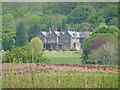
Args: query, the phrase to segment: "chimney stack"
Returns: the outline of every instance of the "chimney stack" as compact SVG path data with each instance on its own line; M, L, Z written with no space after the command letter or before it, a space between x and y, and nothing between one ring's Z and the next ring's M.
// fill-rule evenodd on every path
M52 32L51 28L49 28L49 34L53 33Z
M68 31L70 31L70 27L68 27Z
M55 28L55 31L57 31L57 28Z

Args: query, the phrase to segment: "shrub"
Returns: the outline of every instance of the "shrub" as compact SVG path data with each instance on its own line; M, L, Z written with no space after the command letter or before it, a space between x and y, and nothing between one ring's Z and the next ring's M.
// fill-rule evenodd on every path
M63 51L67 51L67 49L63 49Z
M11 51L6 52L2 61L2 63L46 63L50 62L47 57L44 57L42 52L33 52L31 48L28 46L24 46L22 47L15 47L11 49Z
M91 63L99 64L108 65L113 65L114 63L114 65L118 64L118 44L116 43L107 43L105 44L97 50L95 50L91 55L90 53L89 57L91 61Z
M109 43L117 42L117 37L118 39L117 35L113 34L96 34L92 35L88 38L84 40L82 45L83 49L82 47L84 55L83 57L85 61L86 60L89 59L88 56L90 54L96 50L97 50L103 45L106 43L111 42Z
M78 50L74 47L70 49L72 50L70 51L76 51Z
M52 51L51 47L49 50L50 51Z

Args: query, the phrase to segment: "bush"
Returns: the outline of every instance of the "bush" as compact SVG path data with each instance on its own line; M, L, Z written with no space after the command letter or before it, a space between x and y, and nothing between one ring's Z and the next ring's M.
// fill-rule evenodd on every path
M45 49L41 50L44 51L45 51Z
M67 49L63 49L63 51L67 51Z
M15 47L10 50L12 51L9 51L4 54L4 59L3 57L2 63L46 63L50 62L47 57L44 57L42 52L33 52L31 48L28 46L24 46L22 47Z
M117 65L118 63L118 44L116 43L112 44L114 43L108 43L106 44L105 44L97 50L93 52L93 53L89 55L90 60L91 58L91 63L97 64L108 65Z
M49 50L50 51L52 51L51 47Z
M88 56L90 54L96 50L97 50L103 45L106 43L111 42L109 43L117 42L117 37L118 39L117 35L111 34L93 34L95 35L90 35L90 37L84 40L82 45L83 49L82 47L84 55L83 57L85 61L86 60L89 59Z
M78 50L74 47L70 49L72 50L70 51L76 51Z

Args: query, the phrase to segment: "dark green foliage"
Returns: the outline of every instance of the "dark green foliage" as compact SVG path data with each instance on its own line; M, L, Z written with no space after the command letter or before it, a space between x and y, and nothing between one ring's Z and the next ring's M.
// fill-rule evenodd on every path
M113 25L117 27L118 27L118 18L117 17L112 19L108 22L109 27L111 25Z
M115 17L118 17L118 5L109 5L103 10L99 11L99 13L98 14L102 16L104 19L105 17L105 23L107 23L112 19Z
M105 22L105 18L102 17L97 14L99 13L94 13L96 14L93 14L90 16L89 17L87 20L89 24L90 23L93 28L96 28L100 23L104 23Z
M66 25L66 20L64 18L62 21L61 28L62 32L64 30L65 32L67 28Z
M14 39L16 31L16 26L14 20L14 18L12 14L7 14L3 16L2 19L2 42L3 48L4 50L8 50L12 47L11 46L15 44L15 40Z
M78 6L72 11L68 17L68 22L76 24L74 23L80 23L80 24L87 19L88 15L91 15L93 10L92 9L92 8L86 5L82 5Z
M2 48L5 50L10 50L13 45L14 47L15 43L15 39L13 38L5 38L7 39L2 39Z
M16 38L16 46L20 47L26 45L28 42L28 37L27 32L25 28L25 26L23 22L21 22L17 28L16 36L15 40Z
M51 47L49 50L50 51L52 51Z
M39 24L35 24L34 26L31 26L28 34L29 36L29 41L34 37L39 36L40 31L40 27Z
M99 3L100 4L96 3L98 4L93 3L90 4L95 4L96 6L95 7L98 5L99 5L99 7L94 9L98 10L96 9L101 9L97 11L93 14L92 15L91 14L87 20L94 28L101 23L106 23L108 25L113 25L117 26L117 25L118 20L114 20L117 18L118 18L118 4L116 3L108 3L110 4L106 3ZM105 7L102 6L102 4L104 4ZM110 21L114 21L115 22L112 22ZM116 21L117 21L116 23L115 21Z
M43 10L44 13L47 14L51 15L52 14L56 14L57 13L58 14L62 14L67 15L68 14L76 7L77 3L75 2L55 2L53 3L46 3L46 6Z

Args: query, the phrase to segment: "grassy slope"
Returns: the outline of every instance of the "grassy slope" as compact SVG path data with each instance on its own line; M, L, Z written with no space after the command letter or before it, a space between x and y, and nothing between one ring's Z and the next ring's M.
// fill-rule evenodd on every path
M10 76L4 76L3 79L3 88L117 88L118 86L118 77L117 75L119 74L113 73L108 73L94 72L90 73L92 72L87 72L71 71L40 71L37 73L30 73L23 75L15 75L11 74Z
M45 54L44 55L48 57L51 61L51 63L56 63L69 64L81 64L81 58L79 57L82 57L81 52L77 53L74 52L76 51L45 51Z

